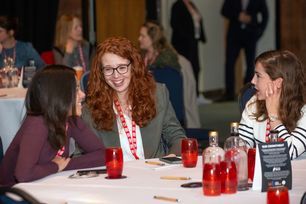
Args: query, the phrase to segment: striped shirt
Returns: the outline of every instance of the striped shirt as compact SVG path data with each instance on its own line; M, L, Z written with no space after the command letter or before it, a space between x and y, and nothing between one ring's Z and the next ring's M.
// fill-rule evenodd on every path
M256 101L256 96L253 96L246 105L246 107L242 114L242 116L239 127L239 133L240 137L244 139L249 147L255 147L257 143L265 143L266 139L266 131L267 121L265 120L261 122L256 121L255 116L254 118L253 114L256 110L256 106L254 102L251 106L250 103ZM289 153L292 160L296 158L306 151L306 114L305 116L306 108L305 104L302 109L302 116L297 122L297 127L290 133L282 123L273 129L280 131L279 132L278 137L282 139L288 143Z

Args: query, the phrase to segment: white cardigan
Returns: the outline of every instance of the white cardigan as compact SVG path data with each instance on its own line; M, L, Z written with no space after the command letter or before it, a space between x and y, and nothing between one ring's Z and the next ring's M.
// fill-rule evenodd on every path
M266 127L267 121L265 120L261 122L256 121L254 116L251 115L256 111L256 107L255 103L249 104L256 101L256 96L253 96L247 103L243 112L239 127L239 133L240 137L244 139L249 147L254 147L256 143L264 143L265 141ZM305 116L306 108L305 104L302 109L302 116L297 122L297 126L290 134L282 123L273 129L280 131L278 136L288 143L289 148L289 152L291 159L295 159L303 153L305 152L306 148L306 114Z

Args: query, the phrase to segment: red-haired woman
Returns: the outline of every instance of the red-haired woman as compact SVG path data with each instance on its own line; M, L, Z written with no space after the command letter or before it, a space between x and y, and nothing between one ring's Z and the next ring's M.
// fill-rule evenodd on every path
M170 154L180 154L181 148L181 139L185 138L185 133L176 116L169 99L169 95L165 85L156 83L146 67L139 52L136 48L128 39L120 37L112 37L98 45L91 72L89 79L88 90L86 105L83 109L82 117L93 129L98 137L103 141L106 147L115 146L122 146L125 161L139 159L161 157Z

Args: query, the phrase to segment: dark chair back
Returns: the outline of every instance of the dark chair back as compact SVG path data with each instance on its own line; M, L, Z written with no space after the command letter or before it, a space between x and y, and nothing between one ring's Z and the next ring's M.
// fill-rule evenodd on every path
M90 71L86 71L82 76L80 82L81 89L85 94L87 93L87 89L89 77Z
M183 80L180 72L173 68L169 67L165 67L163 68L156 68L152 70L152 72L154 76L156 81L162 83L166 84L167 87L169 91L170 99L171 102L175 111L177 117L182 126L185 130L186 134L186 136L191 138L195 138L198 140L199 148L199 152L201 152L208 140L208 135L209 129L199 128L186 128L185 115L183 88Z
M164 83L168 89L169 90L170 100L175 111L177 118L182 125L183 127L185 124L185 112L184 108L183 91L183 80L180 72L177 70L173 68L169 67L165 67L161 68L155 68L151 70L156 81L162 83Z
M34 197L23 190L16 188L4 187L0 187L0 203L3 204L40 204L40 202L35 198ZM20 199L16 200L18 198L13 197L8 195L8 193L12 195L16 196Z
M3 151L3 146L1 136L0 137L0 164L1 162L2 161L4 152Z
M300 202L300 204L306 204L306 192L305 192L302 197L302 198Z
M246 104L250 99L256 92L256 90L252 84L251 83L247 83L240 91L239 95L238 96L238 101L240 112L242 113L244 109Z

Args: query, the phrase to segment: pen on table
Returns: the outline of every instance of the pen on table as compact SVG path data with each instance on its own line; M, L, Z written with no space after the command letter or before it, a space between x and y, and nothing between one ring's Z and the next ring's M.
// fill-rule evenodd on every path
M172 176L161 176L160 179L175 180L189 180L192 178L190 177L186 177Z
M154 165L163 166L166 164L160 162L154 161L145 161L145 163Z
M165 201L178 202L179 202L179 199L175 198L166 197L162 196L155 196L152 198Z

